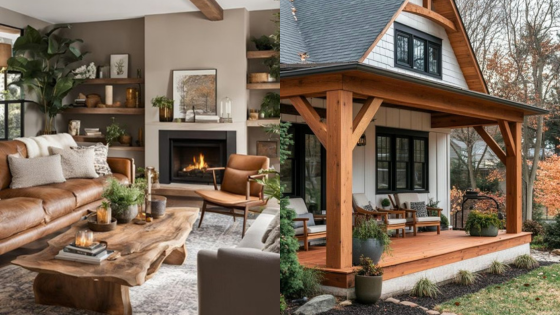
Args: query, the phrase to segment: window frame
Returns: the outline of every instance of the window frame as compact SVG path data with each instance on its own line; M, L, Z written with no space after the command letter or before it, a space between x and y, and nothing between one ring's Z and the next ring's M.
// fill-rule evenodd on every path
M376 195L398 193L429 193L429 133L420 131L384 127L376 126L375 151L375 183ZM389 162L389 189L379 189L378 162L377 145L378 137L386 137L390 139L390 152L391 158ZM407 172L406 176L407 186L405 189L397 189L397 150L396 146L397 138L404 138L408 139L408 151ZM414 189L414 169L415 165L414 154L415 156L414 147L415 140L420 140L424 141L424 185L424 189ZM380 162L386 162L384 159Z
M9 125L8 121L9 117L9 108L11 104L20 104L20 119L21 123L20 130L21 131L20 136L22 138L25 134L25 107L24 90L22 87L20 98L19 100L0 100L0 105L4 105L4 126L0 126L3 127L5 137L1 138L0 137L0 141L10 141L9 129ZM10 71L6 70L4 73L4 86L7 90L8 84L8 74L20 74L16 71ZM24 36L24 29L0 23L0 26L7 27L16 30L20 30L20 36Z
M440 79L442 79L442 39L436 37L396 22L394 24L394 67L403 69ZM422 70L414 68L414 39L418 39L425 42L424 49L424 69ZM408 63L399 62L398 59L397 52L398 36L408 37ZM429 71L429 46L438 48L438 62L437 69L439 74L434 73Z

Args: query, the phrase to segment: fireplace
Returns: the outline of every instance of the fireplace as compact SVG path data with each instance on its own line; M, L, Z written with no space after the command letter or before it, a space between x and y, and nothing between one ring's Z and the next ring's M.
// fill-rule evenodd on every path
M236 131L160 131L160 182L165 184L174 183L184 183L213 184L213 179L212 172L205 172L208 168L225 166L229 155L236 152ZM216 172L217 182L221 183L223 171Z

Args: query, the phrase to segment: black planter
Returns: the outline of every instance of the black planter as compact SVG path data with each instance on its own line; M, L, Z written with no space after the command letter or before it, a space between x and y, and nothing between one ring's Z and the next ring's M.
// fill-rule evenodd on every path
M382 290L382 276L365 276L355 275L355 290L356 298L360 303L365 304L375 304L380 298Z
M360 265L360 256L368 257L372 260L374 264L378 264L379 261L383 253L384 249L384 245L381 245L377 239L372 239L362 240L357 238L353 238L352 247L352 261L353 265Z
M498 228L495 226L492 225L486 228L482 228L479 230L476 228L471 228L469 232L470 235L473 236L493 237L496 237L498 234Z

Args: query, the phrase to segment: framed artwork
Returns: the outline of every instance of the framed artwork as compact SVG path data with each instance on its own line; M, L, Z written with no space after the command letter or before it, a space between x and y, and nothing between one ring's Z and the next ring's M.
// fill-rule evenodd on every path
M128 78L129 56L128 54L115 54L110 56L110 77L113 78Z
M205 70L173 70L173 86L174 118L184 118L186 122L203 121L207 119L217 118L217 69L209 69Z
M278 156L278 142L276 141L257 141L257 155L261 156L265 156L269 158L277 158Z

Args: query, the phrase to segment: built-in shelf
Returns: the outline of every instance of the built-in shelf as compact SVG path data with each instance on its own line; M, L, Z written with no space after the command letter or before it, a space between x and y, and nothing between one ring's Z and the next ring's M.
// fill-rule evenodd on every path
M88 79L82 84L97 85L123 85L140 84L144 84L144 79L142 78L103 78L101 79Z
M105 143L106 139L105 136L90 136L80 135L78 136L72 136L75 141L78 142L101 142Z
M77 108L69 108L63 111L64 114L90 114L109 115L107 114L116 115L144 115L146 109L142 108L94 108L81 107Z
M247 89L252 90L273 90L280 89L280 83L276 82L272 82L270 83L248 83L247 85Z
M251 120L247 120L247 127L261 127L269 125L276 125L280 123L280 118L277 118L273 119L267 119Z
M108 148L110 149L108 150L121 151L136 151L141 152L145 151L145 147L131 146L112 146Z
M263 59L272 57L278 55L278 52L273 50L268 50L270 51L247 51L247 59Z

